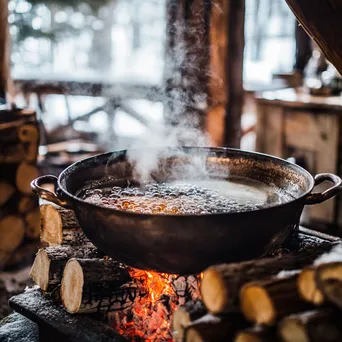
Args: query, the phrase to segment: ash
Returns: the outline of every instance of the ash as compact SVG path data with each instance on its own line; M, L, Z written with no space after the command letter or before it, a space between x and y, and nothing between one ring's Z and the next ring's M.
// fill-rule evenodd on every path
M136 270L131 275L138 288L144 288L146 291L141 291L139 296L128 310L110 313L108 318L111 326L130 341L157 341L164 342L173 341L170 326L173 313L178 306L183 305L188 301L198 299L200 296L199 286L201 277L192 275L188 276L180 276L141 271Z

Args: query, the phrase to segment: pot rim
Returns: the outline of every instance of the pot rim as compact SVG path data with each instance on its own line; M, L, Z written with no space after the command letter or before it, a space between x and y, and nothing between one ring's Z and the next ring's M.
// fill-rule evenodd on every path
M243 150L234 148L222 147L194 146L168 146L162 147L166 149L170 148L186 150L186 149L191 150L206 150L209 152L235 152L251 156L257 156L262 157L271 161L275 161L291 167L308 178L310 184L309 185L308 190L298 197L285 203L263 208L237 212L205 213L207 214L165 214L161 213L151 214L127 211L110 208L88 202L72 194L61 185L61 181L68 173L72 173L71 169L74 169L84 162L92 159L108 157L114 153L124 153L130 150L146 150L156 148L156 146L152 147L147 147L123 149L113 151L99 154L85 158L74 163L69 166L60 173L57 180L58 188L65 195L73 201L80 202L85 205L109 212L126 216L132 216L145 218L158 217L162 218L173 217L185 217L189 218L200 217L208 217L226 215L239 215L253 213L264 213L265 211L272 210L286 206L305 199L312 191L315 186L315 182L314 178L307 170L300 166L287 160L278 157L263 153Z

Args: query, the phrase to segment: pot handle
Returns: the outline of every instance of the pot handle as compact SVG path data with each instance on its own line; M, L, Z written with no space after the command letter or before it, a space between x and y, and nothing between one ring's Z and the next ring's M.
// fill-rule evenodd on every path
M334 185L330 188L326 190L322 193L312 193L308 195L306 199L305 204L309 205L322 203L323 202L337 195L342 189L342 179L339 177L333 174L327 173L322 173L324 174L319 174L315 176L315 186L319 185L320 184L325 181L329 181L333 183Z
M71 207L66 200L62 199L60 195L59 197L56 192L57 192L58 186L58 179L56 176L50 175L45 175L47 176L42 176L37 178L31 182L30 186L33 193L37 194L40 198L47 200L65 208L71 208ZM44 184L51 185L51 183L54 187L54 192L51 191L43 188L42 185Z

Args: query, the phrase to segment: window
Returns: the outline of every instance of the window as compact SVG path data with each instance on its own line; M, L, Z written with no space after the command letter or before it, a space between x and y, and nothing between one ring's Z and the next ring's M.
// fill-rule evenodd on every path
M294 16L284 0L246 0L246 12L245 33L246 37L245 56L245 65L244 76L246 81L252 80L255 81L266 81L271 79L272 73L279 72L291 72L293 68L295 53L295 29L296 21Z

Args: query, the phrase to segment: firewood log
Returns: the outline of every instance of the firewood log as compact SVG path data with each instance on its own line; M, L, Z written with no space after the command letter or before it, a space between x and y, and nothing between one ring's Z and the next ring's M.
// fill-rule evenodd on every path
M18 130L18 136L19 140L23 143L25 153L24 154L24 159L28 162L34 162L37 160L38 152L39 133L39 129L37 125L29 124L28 124L21 126Z
M237 334L234 341L237 342L275 342L278 340L277 338L275 329L267 328L260 326L254 326L254 327L246 329L237 333Z
M74 257L85 258L97 258L103 255L93 246L82 246L78 248L70 246L58 246L56 247L49 247L40 249L37 253L30 272L30 276L34 281L43 291L48 292L52 290L58 285L60 284L63 270L68 260Z
M321 291L318 289L316 281L316 273L314 267L308 267L303 269L299 275L297 284L299 293L302 299L306 301L315 305L322 305L324 302L324 297Z
M25 231L24 222L19 216L9 215L0 220L0 270L4 267L7 261L10 257L13 251L20 245L24 238Z
M36 125L26 124L24 125L19 127L18 132L18 137L20 141L25 143L32 142L37 142L39 139L39 133L38 128Z
M25 214L25 236L29 239L39 239L40 233L40 212L39 207L38 207L33 210Z
M209 314L195 321L186 328L184 332L184 342L204 342L208 341L212 342L231 341L239 330L246 328L247 323L239 313L231 313L223 317L219 317Z
M317 267L315 272L316 278L317 287L322 293L325 299L336 306L341 309L342 307L342 262L334 262L330 263L323 264Z
M178 308L175 312L172 319L172 332L175 342L180 341L179 342L183 341L184 331L186 327L194 321L202 317L207 314L204 304L200 300L188 301L185 305Z
M338 283L339 279L342 279L342 275L340 275L341 269L338 264L342 264L342 246L338 244L339 245L334 246L331 251L325 253L315 260L314 264L309 268L305 268L298 279L298 287L300 295L303 299L316 305L322 305L328 297L336 304L331 296L331 285L333 280L335 291L338 287ZM321 292L323 288L327 290L327 295ZM320 287L318 283L318 282L320 282Z
M284 319L278 326L278 333L283 342L338 342L342 341L341 318L341 314L329 309L317 310L292 315Z
M35 208L38 208L38 200L36 196L29 196L21 195L19 200L18 203L18 212L21 214L25 214L31 211Z
M84 313L107 312L120 310L123 304L122 302L127 295L132 295L132 302L138 294L137 288L125 287L120 290L120 286L132 280L126 267L116 261L101 259L80 259L72 258L67 263L64 270L61 286L61 296L62 304L69 313Z
M1 207L13 196L15 192L15 189L12 185L7 182L3 180L0 180L0 207Z
M50 246L54 246L63 244L74 245L83 245L91 242L87 238L80 227L76 217L73 211L49 204L45 204L40 207L41 219L41 241L49 245Z
M302 300L299 296L297 289L297 283L298 273L284 277L275 277L267 280L251 282L243 286L240 292L240 297L241 309L247 320L256 324L261 324L269 326L275 324L277 320L289 314L306 310L309 306L309 304Z
M291 253L279 258L267 258L239 263L223 264L214 266L207 269L204 273L201 288L202 299L209 312L216 314L228 312L238 305L239 292L241 288L245 283L256 280L264 279L276 274L283 270L289 270L300 269L311 264L319 256L323 253L331 250L333 245L328 243L320 246L315 246L315 248L309 248L297 253Z
M33 165L29 164L25 162L22 162L19 166L17 170L16 177L16 185L18 190L22 193L28 195L32 193L30 186L31 181L38 177L39 176L39 172L37 168Z
M12 270L21 269L26 266L32 265L34 258L38 248L39 248L39 241L33 240L35 241L25 241L13 252L11 256L6 263L5 270Z

